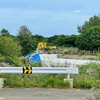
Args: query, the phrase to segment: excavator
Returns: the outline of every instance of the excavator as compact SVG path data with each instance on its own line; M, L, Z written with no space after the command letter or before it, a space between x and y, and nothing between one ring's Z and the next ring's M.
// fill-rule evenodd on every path
M41 63L42 62L39 55L40 54L40 50L46 48L46 43L45 42L41 42L39 43L38 44L38 45L36 49L36 51L31 53L26 56L25 57L26 60L34 62L38 62Z
M47 48L54 49L56 49L56 46L46 46L46 42L39 42L37 46L36 51L31 53L24 58L30 61L37 62L42 62L39 55L40 54L40 50L43 50Z
M56 46L47 46L47 43L45 42L40 42L38 45L37 49L44 49L48 48L52 50L56 50Z
M36 50L36 52L37 54L39 50L47 48L46 47L46 43L44 42L39 42Z

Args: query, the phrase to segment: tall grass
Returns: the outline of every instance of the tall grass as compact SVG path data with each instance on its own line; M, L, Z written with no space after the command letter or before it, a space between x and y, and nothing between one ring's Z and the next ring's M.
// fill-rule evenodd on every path
M70 83L68 81L66 82L63 81L63 78L58 79L57 76L58 75L43 74L33 74L35 75L31 74L4 74L1 76L5 78L4 83L4 87L14 88L15 87L38 87L53 88L70 88Z
M92 63L89 63L82 65L78 67L79 69L79 74L77 75L72 75L74 82L74 87L77 88L92 88L93 87L100 88L100 63L90 62Z

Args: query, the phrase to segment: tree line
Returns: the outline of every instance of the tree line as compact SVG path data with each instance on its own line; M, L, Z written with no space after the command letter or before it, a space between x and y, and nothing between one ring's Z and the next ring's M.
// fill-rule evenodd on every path
M90 16L89 20L84 22L83 25L79 25L78 24L77 29L80 34L78 35L73 34L71 35L63 35L65 34L50 36L52 37L45 37L41 35L37 35L39 34L34 35L26 25L20 27L18 31L17 36L11 35L8 30L7 30L3 28L0 32L0 54L3 55L10 55L8 54L15 51L18 52L20 51L22 53L18 53L21 55L24 56L30 53L35 50L36 50L36 48L39 42L46 42L47 44L48 45L60 47L62 48L63 47L76 47L81 50L91 50L89 51L95 50L99 50L100 48L100 15L95 15L91 17ZM6 54L5 52L4 54L3 51L5 48L7 48ZM7 45L7 44L9 44L8 48ZM19 54L17 53L16 53L17 56ZM10 52L8 53L7 53L8 51ZM14 50L13 48L14 46ZM3 47L4 46L6 47Z
M47 46L51 46L64 47L76 47L75 42L77 38L77 35L62 35L64 34L60 35L55 35L51 37L45 37L41 35L35 34L37 35L33 35L32 33L27 26L21 26L19 30L18 29L18 33L17 36L11 35L8 30L4 29L1 30L0 34L0 38L5 37L12 38L13 42L16 43L21 46L21 52L23 56L24 56L36 50L37 46L39 42L46 42L47 44Z

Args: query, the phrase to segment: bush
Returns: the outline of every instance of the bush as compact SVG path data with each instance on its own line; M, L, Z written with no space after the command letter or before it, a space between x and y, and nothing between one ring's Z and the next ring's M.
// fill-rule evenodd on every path
M79 74L77 75L72 75L72 76L74 80L74 87L77 88L92 88L93 87L100 88L100 84L99 86L100 82L100 64L98 63L93 63L95 62L91 63L93 62L89 63L88 63L84 65L78 66L79 70Z
M61 80L56 79L52 77L49 78L49 79L44 82L42 86L44 87L51 88L70 88L70 83L68 81L64 82Z
M92 84L93 81L92 78L88 77L90 78L84 76L84 77L81 76L75 79L74 80L74 88L88 88L88 89L92 88L93 85Z
M62 55L71 54L71 51L69 50L65 50L67 51L63 51Z
M78 55L79 53L79 57L80 56L87 54L84 52L86 51L80 50L82 51L79 51Z
M49 50L48 49L47 54L51 54L51 51Z
M12 59L19 56L21 52L20 53L21 49L21 46L16 43L15 44L11 37L1 36L0 37L0 52L2 56L7 57L11 57Z
M100 53L98 53L97 56L98 60L100 60Z
M1 56L3 57L0 57L0 63L5 61L5 57Z
M8 87L12 88L17 87L29 87L27 88L34 87L39 87L54 88L70 88L70 83L68 82L64 82L63 79L60 79L56 78L56 76L55 75L45 74L46 75L42 74L35 74L37 75L33 74L35 75L29 74L2 74L2 76L0 76L1 77L5 76L3 77L5 78L4 83L4 87Z
M6 57L4 62L7 63L11 64L10 65L14 64L14 62L12 58L10 57Z

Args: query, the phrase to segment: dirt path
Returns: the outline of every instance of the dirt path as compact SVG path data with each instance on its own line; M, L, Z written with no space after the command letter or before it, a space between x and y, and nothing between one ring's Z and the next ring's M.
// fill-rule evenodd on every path
M5 89L1 89L0 92L0 97L3 97L4 99L5 100L90 100L86 98L90 97L93 98L94 98L94 95L98 93L99 92L100 92L99 90L87 90L71 89L52 89L36 88L3 88Z
M72 59L85 60L97 60L97 57L96 56L86 55L78 56L80 55L70 55L66 54L68 55L60 56L60 58Z

